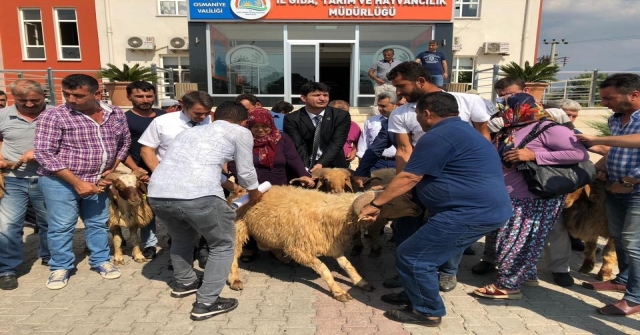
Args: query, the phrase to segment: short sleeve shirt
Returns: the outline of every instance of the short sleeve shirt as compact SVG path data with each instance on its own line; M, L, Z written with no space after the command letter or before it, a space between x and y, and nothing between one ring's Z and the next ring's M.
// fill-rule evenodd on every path
M130 110L125 113L132 140L129 152L130 155L136 164L145 169L148 170L148 169L144 164L141 159L140 153L141 149L141 145L138 141L142 135L156 117L166 114L166 112L162 110L158 109L154 109L155 115L154 117L143 117L136 114Z
M157 117L152 121L138 141L141 144L156 149L158 161L162 161L162 157L163 157L170 144L176 136L185 130L191 128L188 117L182 112L173 112ZM210 117L207 117L197 125L205 125L210 123L211 121Z
M383 60L379 60L373 65L371 69L374 69L376 72L376 77L383 80L388 83L389 82L390 82L387 77L387 74L395 67L399 64L401 63L401 62L394 60L391 62L387 62Z
M428 51L424 51L419 54L416 58L421 60L422 66L432 75L443 75L444 70L441 62L446 60L444 54L438 51L432 52Z
M432 215L446 212L450 220L476 225L489 225L507 221L512 215L511 202L504 181L501 162L496 149L478 132L458 117L451 117L439 122L420 138L404 170L406 172L424 177L416 187L418 197Z

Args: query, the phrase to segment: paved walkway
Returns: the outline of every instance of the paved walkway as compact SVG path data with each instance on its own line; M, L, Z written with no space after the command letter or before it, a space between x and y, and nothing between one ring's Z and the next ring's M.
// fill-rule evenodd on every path
M235 311L200 322L191 322L188 315L195 296L175 300L168 295L172 272L167 269L168 253L161 253L152 263L138 264L127 257L127 264L121 267L123 275L119 280L103 280L97 273L89 271L81 226L76 232L74 241L79 269L64 290L51 291L44 286L49 269L41 266L35 251L36 239L31 228L25 228L25 239L28 245L26 262L20 269L19 288L13 291L0 291L0 334L136 334L178 335L183 334L285 334L289 335L322 334L378 334L382 335L405 334L561 334L640 334L640 317L616 318L599 315L594 309L620 298L620 293L603 294L584 289L579 284L565 290L550 283L550 274L541 271L541 287L523 287L524 299L517 301L495 301L475 298L469 295L476 287L490 282L491 276L473 276L469 268L478 261L479 256L464 256L459 275L460 285L453 291L443 295L448 313L439 329L394 323L381 316L384 311L394 307L380 301L380 295L391 292L381 286L383 279L394 275L392 244L386 242L380 259L367 258L366 254L352 259L354 265L377 290L369 294L351 286L347 277L340 273L334 260L324 259L342 286L348 289L354 300L345 304L332 299L323 281L311 269L280 264L264 252L254 264L242 264L241 276L245 282L244 291L236 292L225 288L223 296L239 298L240 305ZM576 253L572 269L579 269L580 255ZM579 282L590 277L573 272ZM474 249L480 252L483 243L475 243ZM130 256L130 247L124 252Z

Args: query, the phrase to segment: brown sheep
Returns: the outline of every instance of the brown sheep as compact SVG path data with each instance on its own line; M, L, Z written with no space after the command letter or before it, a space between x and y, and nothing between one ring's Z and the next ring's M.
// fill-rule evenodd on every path
M115 265L124 264L124 259L122 251L122 244L124 239L121 229L128 228L130 235L130 241L133 247L132 254L133 260L141 264L147 260L142 254L140 247L139 229L149 224L153 217L152 210L148 203L146 196L147 191L146 186L140 179L144 174L135 171L130 173L124 173L114 172L104 178L112 183L109 188L110 207L109 208L110 214L108 226L113 236L114 252L114 256L113 261Z
M345 245L353 234L372 223L358 219L358 212L376 196L373 190L360 195L351 193L330 194L289 186L274 186L264 194L261 201L254 205L241 207L237 212L236 227L236 243L234 259L228 280L231 289L238 290L243 289L243 284L239 277L237 260L249 235L253 236L262 250L280 250L287 254L293 261L313 269L325 280L334 297L340 301L347 301L353 298L337 285L327 266L319 260L317 256L328 256L336 258L340 266L348 275L354 284L364 290L369 291L373 289L358 273L344 255ZM386 204L381 210L380 216L388 218L417 215L421 213L420 208L410 200L406 194Z
M322 168L315 171L311 174L316 184L314 188L326 193L333 193L354 192L354 189L351 182L352 173L349 169L341 168ZM295 178L290 181L290 184L295 185L300 182L300 178Z
M563 220L566 228L573 237L583 240L585 242L584 259L583 263L579 271L582 273L589 273L594 269L598 237L601 236L608 239L607 243L602 252L603 256L603 264L596 278L605 281L609 280L612 276L613 267L617 266L617 256L615 252L614 239L610 237L608 229L608 222L605 213L605 194L606 182L601 175L594 182L568 195L565 204L565 208L562 214Z
M8 165L4 168L0 170L14 170L19 168L23 163L21 160L17 162L11 162L7 160L3 161ZM0 197L1 199L4 195L5 187L4 176L5 172L0 171Z

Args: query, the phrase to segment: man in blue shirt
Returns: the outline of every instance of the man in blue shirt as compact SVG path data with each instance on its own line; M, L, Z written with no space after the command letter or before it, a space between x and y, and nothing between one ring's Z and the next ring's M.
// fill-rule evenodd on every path
M382 297L383 301L396 304L407 304L407 308L388 311L383 315L395 321L436 327L441 323L441 317L445 315L445 307L439 293L438 268L443 264L486 234L503 226L512 215L512 206L504 181L500 159L496 149L477 131L459 118L458 105L455 97L445 91L424 94L417 102L416 110L418 123L426 133L418 140L415 149L403 171L394 178L385 190L359 213L360 218L367 220L376 218L382 205L414 188L419 200L427 209L430 215L427 222L414 234L398 246L396 253L396 266L399 277L408 299L404 301Z
M434 84L439 87L443 87L444 83L444 79L448 79L448 66L444 54L441 52L437 51L439 45L437 41L433 40L428 43L428 50L424 51L417 55L415 61L420 64L428 71L432 78Z

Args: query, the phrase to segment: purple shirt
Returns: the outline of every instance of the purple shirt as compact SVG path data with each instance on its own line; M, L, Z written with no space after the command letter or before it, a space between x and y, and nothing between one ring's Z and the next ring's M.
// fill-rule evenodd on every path
M357 150L357 144L359 139L361 135L361 130L357 123L356 123L352 121L350 125L350 129L347 138L346 142L343 147L345 157L348 157L352 150Z
M113 106L101 104L104 114L103 122L99 125L89 117L80 112L70 109L68 105L64 104L45 111L39 117L34 139L35 158L41 164L37 174L45 176L50 176L64 169L68 169L81 180L96 184L104 171L112 168L117 158L123 161L128 155L131 139L125 116L120 108Z
M575 137L573 132L565 126L554 126L544 131L540 136L528 143L525 147L535 153L536 159L536 163L540 165L551 165L572 164L582 162L589 159L589 155L586 149ZM513 168L504 171L505 184L511 198L538 198L540 197L530 192L524 179L522 173ZM519 145L522 140L530 133L536 123L533 123L515 132L515 146ZM541 128L549 122L543 122Z

